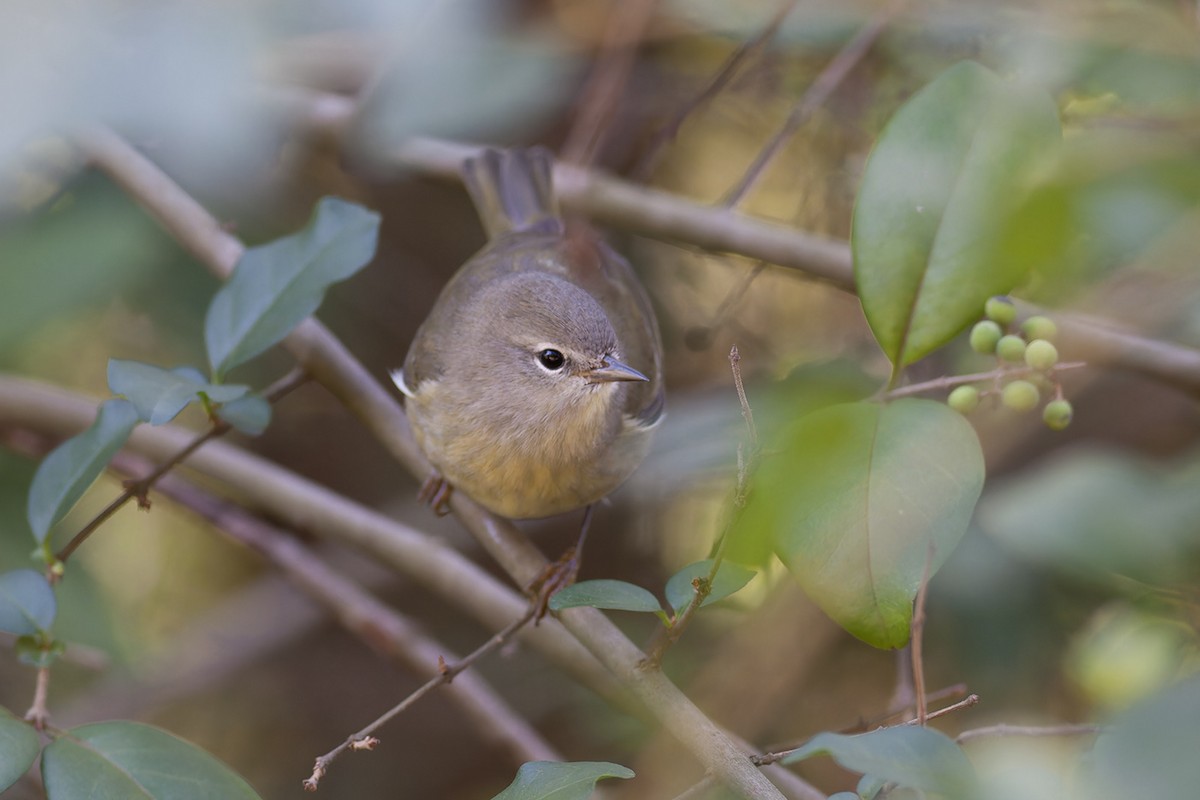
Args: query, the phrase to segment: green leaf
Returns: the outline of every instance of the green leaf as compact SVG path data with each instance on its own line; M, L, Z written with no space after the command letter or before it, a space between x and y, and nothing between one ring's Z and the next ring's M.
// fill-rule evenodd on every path
M33 763L41 749L41 745L38 734L31 725L15 717L6 709L0 707L0 793L5 791L21 778Z
M104 469L111 458L123 446L139 419L138 412L132 403L121 398L103 402L92 426L82 433L64 442L43 460L34 476L28 496L27 517L37 543L43 543L52 524L62 518Z
M943 345L981 315L987 297L1010 291L1028 271L1030 264L993 255L998 250L1005 218L1033 186L1040 168L1058 148L1062 133L1053 102L1043 92L1009 83L975 62L962 62L950 68L912 98L890 119L869 159L854 212L851 240L858 293L873 334L897 370Z
M217 415L236 429L250 435L260 435L270 423L272 410L269 402L259 395L248 395L222 405L217 411Z
M329 286L352 275L369 262L375 253L380 216L346 200L328 197L322 199L308 225L300 232L246 251L229 281L218 291L208 310L205 323L205 339L214 380L282 340L298 324L317 310Z
M0 575L0 630L20 636L36 634L49 630L56 615L56 595L42 573L29 569L8 572Z
M783 760L789 764L820 754L828 754L842 767L911 788L956 800L971 797L976 791L975 773L967 757L954 741L937 731L917 726L897 726L858 735L820 733Z
M249 390L248 386L210 384L202 378L197 380L198 373L194 368L186 367L170 370L136 361L110 359L108 366L108 384L111 391L130 401L137 410L140 419L154 425L161 425L175 418L188 404L199 401L202 391L214 402L232 402L245 395Z
M1200 575L1194 555L1200 550L1196 541L1196 520L1200 515L1200 495L1195 488L1200 477L1200 461L1165 467L1115 451L1089 447L1062 452L994 487L980 504L978 519L981 529L1025 558L1079 576L1107 582L1114 572L1156 585L1170 584L1191 585Z
M777 453L764 459L751 482L751 497L736 524L771 530L778 554L812 599L852 634L879 648L898 648L908 642L913 600L924 574L930 546L934 547L930 576L954 550L966 529L983 484L984 464L979 442L970 424L944 404L926 400L904 399L885 406L864 402L832 406L799 419L777 444Z
M691 603L696 591L692 584L693 580L707 577L712 567L712 559L692 563L675 574L668 580L665 591L668 602L678 614ZM728 561L723 560L712 582L709 594L701 604L701 607L717 602L739 591L756 575L755 571Z
M1157 798L1194 797L1200 784L1200 725L1200 679L1194 677L1161 692L1135 706L1114 720L1110 728L1097 738L1083 785L1090 790L1081 795L1100 800L1123 800L1134 797Z
M559 591L550 598L549 608L556 611L574 607L592 607L602 609L657 613L662 611L661 605L652 593L641 587L619 580L602 579L581 582L570 585Z
M45 749L42 758L42 774L49 800L74 800L85 797L96 800L258 800L258 796L244 780L216 758L191 744L155 727L127 721L115 721L85 725L68 731Z
M634 776L633 771L620 765L606 762L564 762L527 762L520 767L513 783L492 800L586 800L593 792L596 782L604 778L617 778L628 779Z

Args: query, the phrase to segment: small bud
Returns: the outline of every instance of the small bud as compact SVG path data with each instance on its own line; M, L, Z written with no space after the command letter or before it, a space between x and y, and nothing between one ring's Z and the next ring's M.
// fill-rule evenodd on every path
M1028 340L1043 339L1048 341L1054 339L1057 333L1057 327L1055 323L1047 317L1038 315L1029 317L1022 323L1021 328L1022 332Z
M988 299L985 305L985 313L987 317L1002 326L1008 326L1016 320L1016 308L1011 299L1006 296L998 295Z
M1058 352L1055 346L1045 339L1035 339L1028 344L1024 356L1026 364L1035 369L1044 371L1053 367L1058 361Z
M969 339L970 346L974 351L984 354L991 354L995 352L997 344L1003 335L1003 331L995 321L985 320L978 323L972 328Z
M1040 394L1036 386L1031 382L1023 380L1015 380L1004 386L1002 393L1002 402L1006 407L1019 412L1026 412L1035 408L1040 400Z
M1026 345L1025 341L1020 336L1014 335L1006 335L1001 338L997 344L996 349L996 354L1003 360L1014 363L1022 361L1025 357Z
M980 400L980 395L979 391L976 387L968 385L956 387L950 394L947 401L949 406L956 411L963 414L968 414L978 407Z
M1068 401L1060 399L1052 401L1046 405L1043 411L1043 420L1050 429L1057 431L1064 430L1070 423L1073 416L1073 408Z

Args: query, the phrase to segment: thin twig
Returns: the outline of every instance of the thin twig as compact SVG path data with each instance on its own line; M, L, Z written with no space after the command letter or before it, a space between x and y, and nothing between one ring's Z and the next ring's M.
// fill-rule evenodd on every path
M582 166L590 165L595 159L611 126L612 118L632 70L638 46L643 38L656 5L656 0L637 0L637 2L613 4L603 42L603 51L584 88L581 110L575 119L562 150L564 160Z
M50 675L50 669L46 665L38 668L37 672L34 696L31 706L24 716L25 720L32 723L39 730L44 730L49 722L48 699L48 691Z
M692 114L722 91L730 82L743 62L756 55L772 40L783 23L798 4L798 0L784 0L767 25L753 37L740 44L702 90L679 108L669 122L661 127L630 175L633 180L643 181L652 173L667 145L676 138L685 120Z
M758 435L752 412L744 387L740 364L741 357L738 349L735 344L730 351L729 358L734 381L740 404L743 417L752 446L757 450L759 443Z
M902 724L910 726L917 725L924 726L925 722L945 716L956 711L974 706L980 702L980 697L976 694L971 694L957 702L938 710L926 713L923 720L919 717L908 720Z
M171 474L162 477L157 491L197 513L238 542L256 551L285 575L290 582L325 607L333 611L338 621L380 655L420 674L426 674L446 650L407 619L328 564L296 538L240 507ZM483 680L470 673L449 686L450 696L472 720L472 728L489 740L501 744L519 762L535 760L560 760L560 756L526 721L514 712ZM141 470L143 460L120 453L117 468L127 472Z
M146 495L160 478L191 455L206 443L232 430L232 425L222 420L215 420L210 428L169 459L165 461L144 477L135 481L126 482L124 491L87 523L55 556L59 562L64 562L105 522L131 499L137 498L140 506L147 507ZM263 394L267 402L274 403L309 379L305 370L296 368L272 384Z
M345 751L351 749L373 749L378 740L372 735L382 726L414 704L427 694L440 686L451 682L456 676L484 656L492 652L504 644L519 630L530 622L535 615L532 606L525 614L455 664L439 663L439 673L388 711L362 729L351 735L334 749L316 759L312 775L302 783L307 791L316 791L320 780L326 773L330 764Z
M742 200L770 162L796 132L828 99L831 94L869 50L897 13L900 2L894 1L873 18L851 39L847 42L816 78L775 135L761 151L738 183L724 199L723 204L726 208L733 208Z
M1088 366L1087 362L1079 361L1057 363L1049 372L1022 365L1004 366L990 371L953 376L945 376L893 389L881 395L882 399L893 399L946 389L966 384L997 380L1003 378L1012 378L1038 374L1047 374L1051 376L1057 373L1082 368Z
M838 729L839 733L850 734L873 729L884 725L890 721L903 715L911 705L911 702L906 702L901 705L893 705L890 710L872 717ZM967 684L959 683L926 694L927 704L955 697L960 698L967 695ZM903 663L911 664L911 661L907 660ZM907 684L911 688L911 680Z
M1104 726L1088 724L1068 724L1045 726L1026 726L1002 724L984 727L964 731L955 738L959 744L977 738L993 736L1029 736L1034 737L1043 736L1058 737L1099 734L1105 730Z
M849 243L801 231L789 226L689 200L559 162L554 171L555 184L564 209L584 215L595 222L662 241L686 244L713 252L732 253L803 272L807 276L848 292L856 291ZM1023 315L1049 313L1056 319L1062 340L1069 343L1072 354L1094 365L1116 366L1200 396L1200 350L1118 329L1111 321L1047 310L1022 301L1017 305ZM480 147L443 140L412 138L398 143L391 153L391 161L424 174L458 180L461 161L477 153Z
M928 546L924 568L914 605L914 611L910 627L910 633L913 682L915 694L916 716L919 725L924 726L927 718L927 704L923 657L923 635L926 618L926 600L929 580L936 548L935 543L931 540Z
M938 718L975 705L981 700L977 694L971 694L965 698L936 711L930 712L925 717L926 721ZM757 765L762 766L779 762L803 747L803 743L798 746L766 753L760 756L752 756L751 760ZM895 725L878 727L872 730L882 730L890 728L910 726L923 724L917 717Z

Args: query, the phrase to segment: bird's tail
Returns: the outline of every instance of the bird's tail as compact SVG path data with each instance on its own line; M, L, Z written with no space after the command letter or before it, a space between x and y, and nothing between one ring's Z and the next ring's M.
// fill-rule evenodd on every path
M552 156L545 148L504 150L488 149L463 162L463 178L489 238L516 231L562 231L562 226L552 185Z

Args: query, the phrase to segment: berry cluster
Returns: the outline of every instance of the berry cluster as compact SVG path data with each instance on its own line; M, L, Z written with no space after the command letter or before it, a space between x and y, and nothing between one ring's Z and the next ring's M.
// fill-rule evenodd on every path
M1062 430L1070 423L1073 412L1071 404L1062 397L1061 386L1054 377L1054 371L1059 359L1058 351L1052 341L1058 331L1055 323L1045 316L1031 316L1022 322L1018 332L1011 332L1017 316L1016 308L1008 297L998 296L989 299L985 306L985 318L972 328L969 339L971 348L977 352L996 355L1002 365L993 376L994 389L981 390L975 385L960 385L949 394L948 405L964 414L975 410L983 396L998 393L1004 406L1019 412L1030 412L1041 403L1042 391L1039 386L1053 389L1054 397L1043 409L1043 422L1053 430Z

